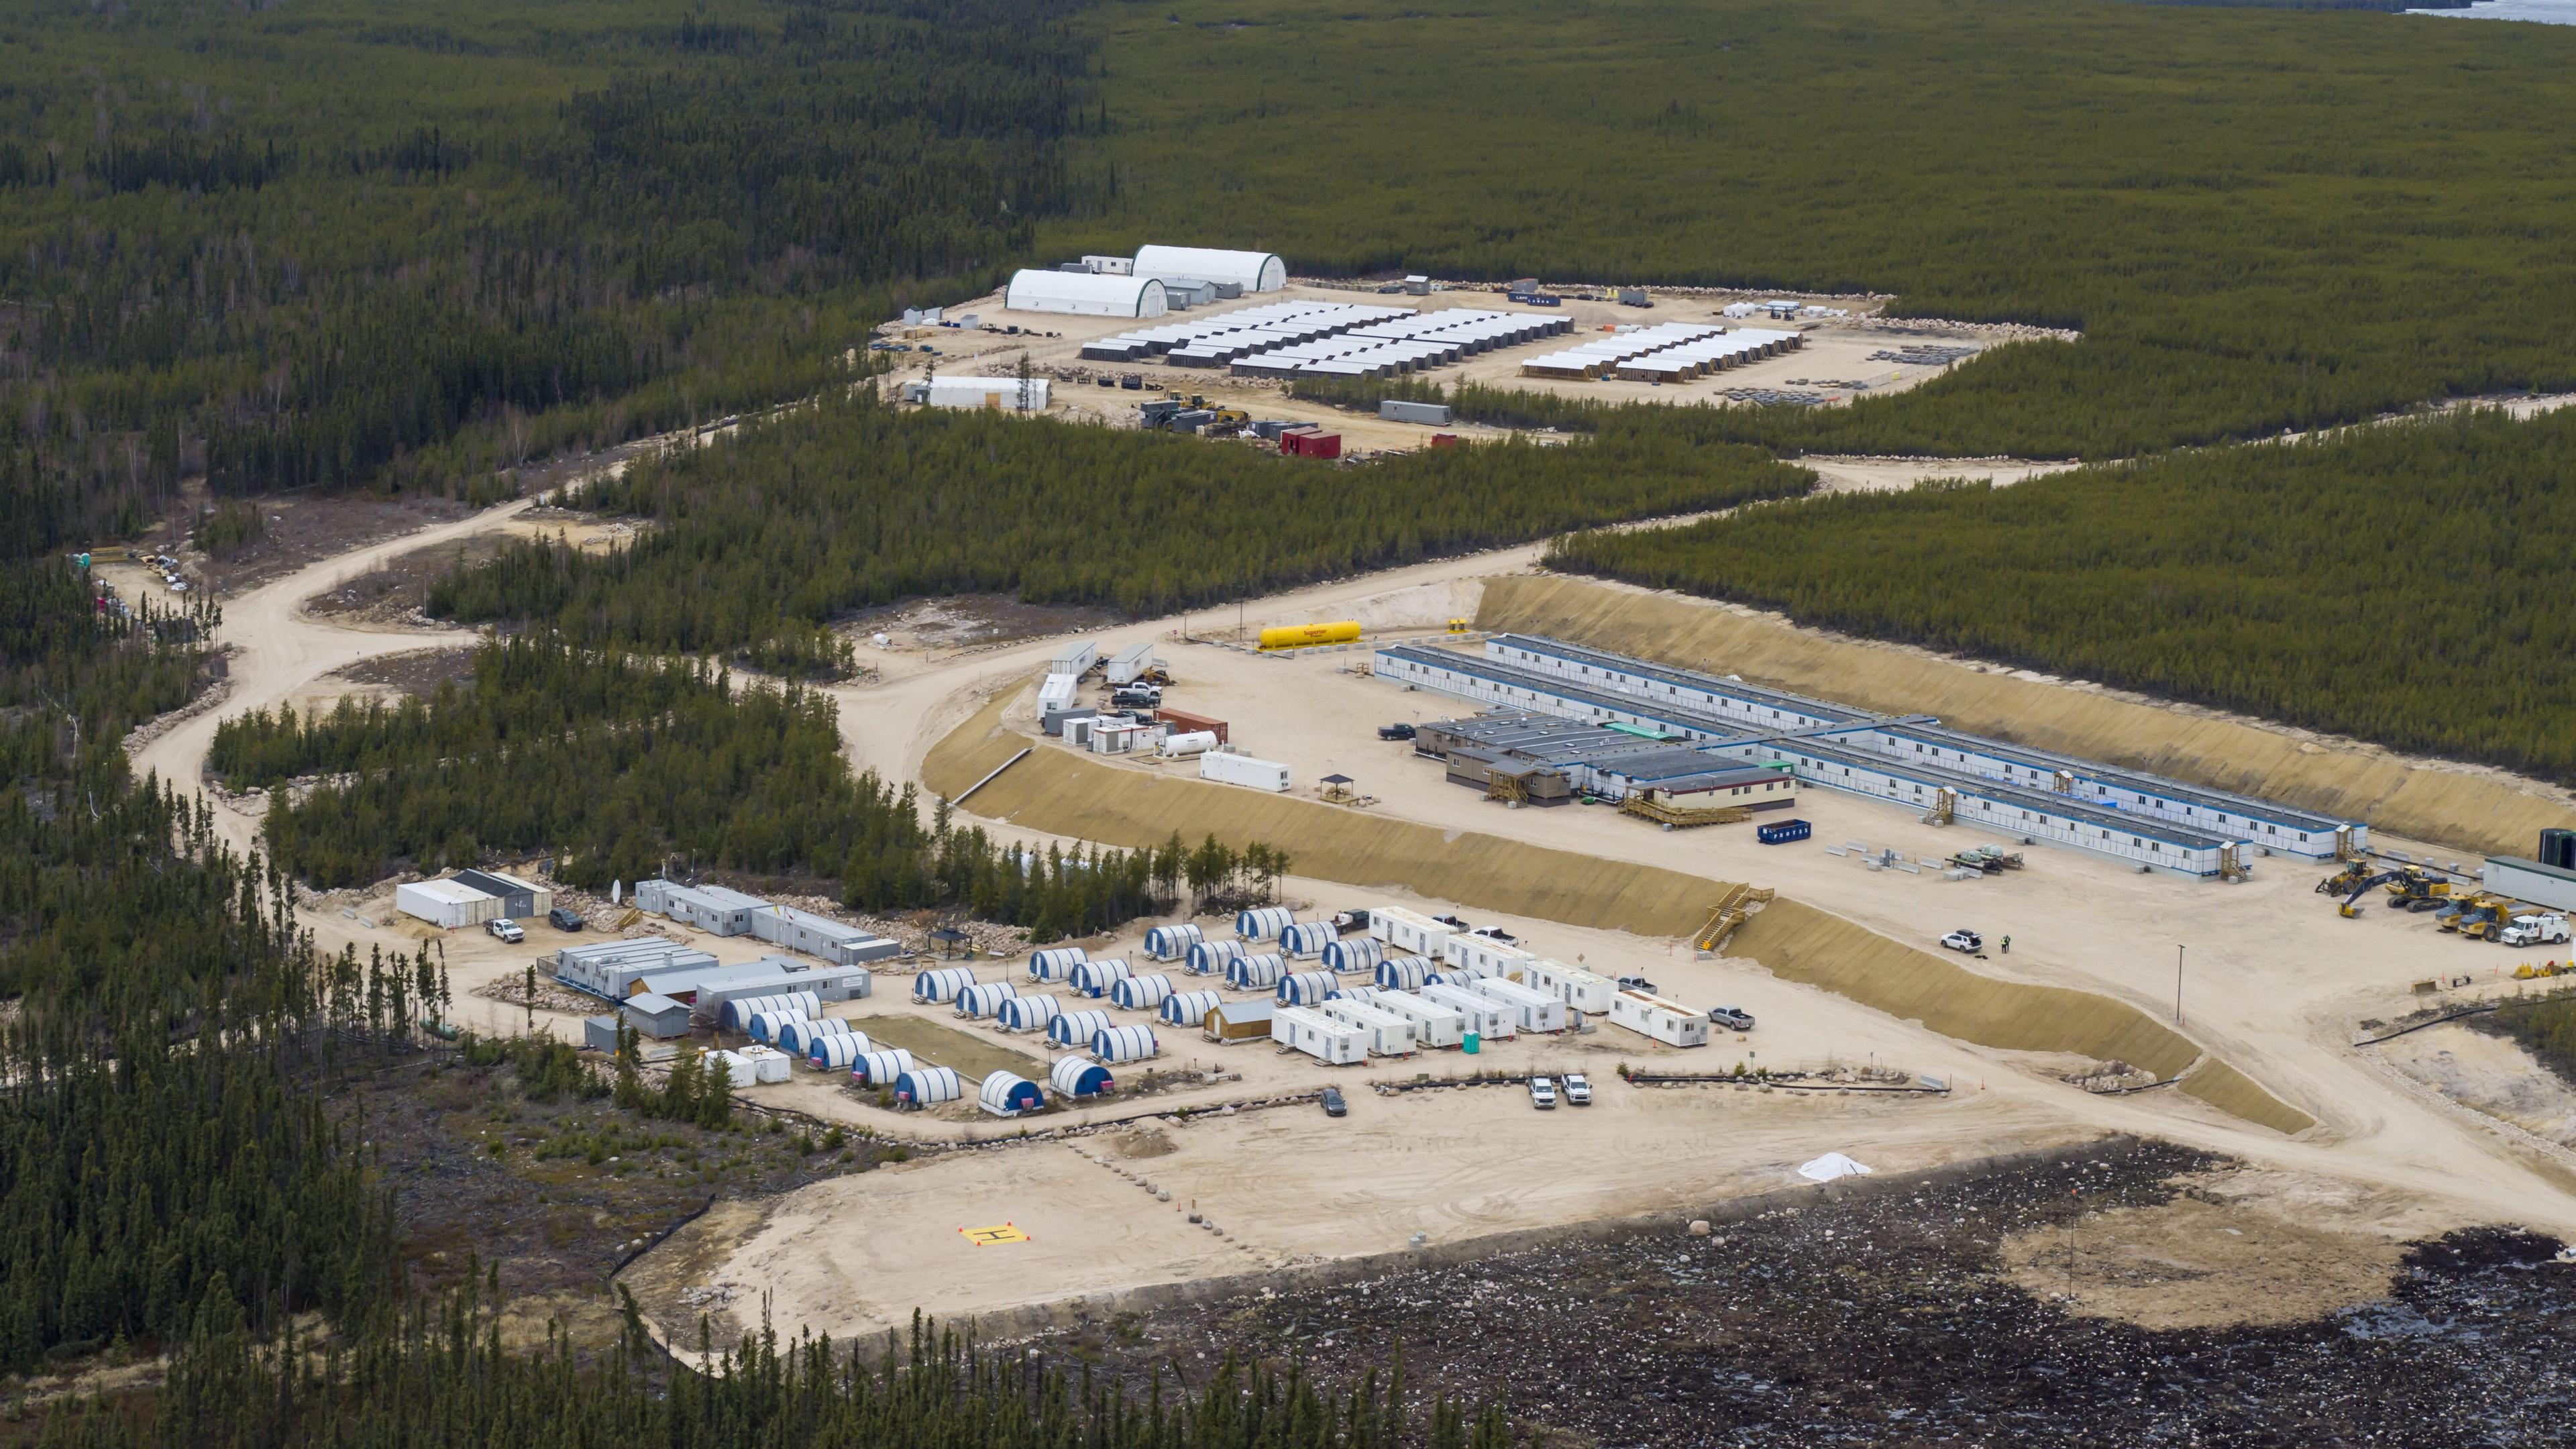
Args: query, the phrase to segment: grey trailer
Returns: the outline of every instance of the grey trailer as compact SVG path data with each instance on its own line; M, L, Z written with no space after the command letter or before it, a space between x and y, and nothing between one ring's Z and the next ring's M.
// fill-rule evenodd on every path
M640 909L672 919L719 936L739 936L751 933L751 912L770 904L764 900L719 886L689 886L657 878L637 883L636 904Z
M613 1014L584 1018L585 1049L614 1054L617 1048L620 1030L620 1019Z
M792 907L771 904L753 912L753 934L760 940L839 965L856 965L900 955L900 945L863 928Z
M688 1004L655 993L646 993L629 999L620 1010L626 1022L647 1039L664 1039L685 1036L690 1029L691 1009Z
M1453 418L1452 410L1448 405L1390 399L1384 399L1379 402L1379 416L1385 420L1445 427L1451 425Z

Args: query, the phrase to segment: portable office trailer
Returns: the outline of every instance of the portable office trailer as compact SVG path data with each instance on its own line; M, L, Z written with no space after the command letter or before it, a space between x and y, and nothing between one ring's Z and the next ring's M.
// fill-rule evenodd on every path
M1204 939L1202 929L1193 922L1149 928L1145 940L1145 951L1152 958L1161 961L1183 960L1188 956L1190 947Z
M961 990L956 996L956 1011L959 1016L978 1019L996 1017L1002 1004L1016 996L1017 986L1007 980L979 984Z
M1552 996L1497 976L1479 978L1463 984L1466 989L1504 1006L1514 1014L1514 1021L1519 1030L1536 1033L1550 1033L1564 1030L1570 1023L1566 1005Z
M775 968L759 963L743 963L730 966L714 964L651 972L635 976L626 990L626 1000L649 993L696 1006L701 995L713 993L728 985L747 982L768 982L783 976ZM707 1011L712 1014L715 1005L709 1004Z
M782 1042L784 1029L791 1024L801 1023L811 1018L800 1008L791 1007L783 1010L764 1010L751 1013L747 1022L747 1032L755 1042L777 1045Z
M852 1034L852 1029L846 1020L832 1018L808 1018L789 1021L782 1026L775 1041L781 1049L798 1056L810 1055L814 1043L825 1037Z
M1574 1010L1589 1013L1608 1012L1619 989L1614 979L1580 968L1543 958L1535 958L1519 967L1504 971L1504 978L1555 997Z
M1044 1096L1036 1084L1005 1070L998 1070L986 1075L979 1089L978 1100L981 1109L992 1115L1008 1117L1035 1113L1044 1110Z
M1337 979L1330 972L1314 971L1288 974L1280 979L1275 989L1276 1001L1285 1006L1313 1006L1338 994Z
M1071 1100L1090 1098L1114 1090L1115 1084L1111 1073L1099 1063L1079 1054L1068 1054L1058 1058L1049 1071L1050 1085L1059 1096Z
M1283 954L1299 960L1318 960L1338 938L1334 928L1326 922L1305 922L1289 925L1280 934L1280 944Z
M1613 997L1609 1019L1615 1024L1675 1047L1704 1047L1709 1041L1709 1021L1703 1012L1638 990L1621 990Z
M760 1084L774 1084L788 1080L792 1063L791 1059L786 1053L767 1046L754 1045L742 1049L737 1053L748 1065L752 1074L751 1081Z
M1228 986L1234 990L1251 991L1271 990L1276 987L1287 974L1286 958L1276 953L1239 956L1227 962L1225 969Z
M1063 1010L1061 1002L1053 995L1016 995L999 1002L996 1020L1001 1029L1012 1031L1041 1030Z
M806 1054L809 1065L817 1071L854 1070L859 1058L876 1050L874 1043L864 1033L853 1032L817 1037L809 1045Z
M1481 977L1505 976L1539 959L1534 953L1491 937L1465 933L1452 934L1443 944L1442 958L1447 968Z
M1096 1032L1115 1024L1106 1012L1098 1009L1061 1011L1047 1022L1048 1041L1061 1045L1086 1046Z
M644 993L625 999L620 1006L621 1014L642 1036L655 1039L668 1039L688 1035L692 1014L689 1005L656 993Z
M892 1085L897 1106L917 1109L962 1099L963 1084L958 1072L946 1067L916 1065L898 1076Z
M1238 937L1246 941L1265 941L1274 939L1283 931L1295 923L1294 912L1281 905L1244 910L1238 913L1236 927Z
M1075 965L1088 960L1087 950L1080 947L1042 949L1032 952L1026 971L1032 981L1053 982L1065 980Z
M1362 1033L1365 1047L1371 1055L1391 1057L1412 1055L1418 1048L1417 1034L1413 1023L1401 1015L1379 1009L1372 1004L1345 999L1336 999L1322 1003L1315 1008L1324 1015Z
M1104 1062L1115 1063L1147 1059L1158 1054L1159 1047L1151 1028L1140 1025L1102 1027L1093 1033L1089 1045L1090 1054Z
M1111 984L1110 997L1115 1005L1128 1010L1155 1010L1176 993L1169 975L1156 974L1142 977L1131 976L1118 979Z
M491 894L448 878L401 884L394 892L397 910L448 930L473 925L504 916L500 901Z
M751 913L771 903L721 886L690 886L658 878L638 882L634 899L638 908L720 936L741 936L751 932Z
M1064 644L1051 659L1049 668L1050 676L1068 675L1078 679L1101 662L1102 649L1095 639L1077 638Z
M622 1028L621 1019L614 1014L584 1018L584 1049L614 1054L618 1049Z
M1390 398L1379 402L1379 416L1384 420L1444 427L1452 425L1453 417L1451 407L1446 404L1404 401Z
M1271 1039L1305 1053L1328 1065L1358 1064L1367 1058L1365 1033L1311 1009L1295 1006L1278 1007L1271 1020Z
M1154 664L1153 645L1149 642L1141 642L1129 646L1111 657L1105 667L1104 679L1112 686L1124 685L1134 681L1152 670Z
M1518 1013L1511 1008L1463 985L1446 981L1431 981L1412 992L1426 1002L1448 1007L1461 1014L1466 1030L1486 1040L1507 1039L1517 1034Z
M1095 999L1105 997L1113 983L1134 974L1130 963L1123 958L1103 958L1076 963L1066 982L1073 993Z
M2481 874L2482 882L2488 890L2560 912L2576 911L2576 871L2541 860L2515 857L2485 857ZM2557 846L2554 839L2542 842L2544 850L2555 848L2563 852L2565 847Z
M1229 1044L1240 1041L1270 1039L1277 1004L1268 998L1246 1001L1226 1001L1210 1007L1201 1020L1202 1033L1206 1039Z
M754 1018L767 1013L783 1021L790 1012L807 1019L821 1015L820 999L811 992L779 989L760 994L728 998L715 1004L717 1023L725 1029L752 1032ZM698 1005L702 1016L710 1004L702 1000Z
M881 1087L891 1086L901 1074L912 1069L915 1061L907 1048L884 1048L860 1053L851 1061L851 1077L857 1085Z
M552 888L501 872L468 869L458 871L453 879L460 884L492 896L499 903L498 916L517 919L537 919L553 908L554 894Z
M1219 941L1201 941L1191 944L1186 951L1186 969L1190 974L1209 975L1227 971L1229 963L1250 954L1243 942L1234 940Z
M977 983L971 967L940 967L918 972L911 997L917 1002L936 1003L953 1002L958 993Z
M901 954L900 944L876 935L860 927L792 907L772 904L761 907L751 913L752 934L761 940L841 965L859 965Z
M1374 970L1375 985L1383 989L1410 991L1424 984L1435 975L1435 963L1424 957L1416 955L1388 957L1379 961Z
M1324 966L1338 974L1373 973L1378 964L1386 958L1385 944L1368 936L1348 939L1336 939L1326 944L1321 953Z
M1428 1000L1410 990L1373 990L1366 999L1369 1006L1405 1019L1413 1025L1417 1044L1426 1050L1462 1046L1467 1024L1466 1016L1457 1009Z
M1173 1026L1188 1027L1201 1025L1208 1011L1219 1004L1223 999L1217 991L1203 989L1167 995L1160 1004L1158 1015L1163 1022Z
M1391 950L1403 951L1443 961L1443 945L1455 928L1419 912L1399 906L1380 906L1371 908L1369 930L1371 937L1385 942Z
M1283 763L1259 760L1249 756L1219 750L1202 753L1199 757L1200 778L1221 783L1233 784L1275 793L1287 792L1290 788L1289 767Z

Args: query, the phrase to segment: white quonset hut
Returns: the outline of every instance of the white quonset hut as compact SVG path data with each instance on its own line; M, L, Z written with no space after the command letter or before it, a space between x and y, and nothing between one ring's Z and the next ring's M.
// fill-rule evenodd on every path
M1457 1010L1428 1000L1410 991L1371 989L1365 999L1375 1008L1402 1017L1413 1024L1417 1042L1427 1050L1461 1046L1467 1026L1466 1018Z
M1089 1052L1103 1062L1120 1063L1150 1058L1158 1054L1159 1046L1151 1028L1140 1025L1102 1027L1093 1033L1089 1043Z
M1097 999L1107 996L1112 984L1134 974L1130 963L1123 958L1104 958L1079 962L1072 968L1067 985L1077 994Z
M805 1052L809 1066L819 1071L850 1070L860 1057L876 1049L871 1039L862 1033L853 1031L814 1038Z
M992 1115L1010 1117L1036 1113L1044 1110L1044 1097L1037 1085L1005 1070L998 1070L986 1075L979 1089L978 1100L981 1109Z
M751 932L757 939L841 965L858 965L893 957L901 952L899 944L851 924L789 906L769 904L751 912Z
M1189 945L1186 951L1186 969L1190 974L1207 975L1226 973L1230 962L1252 954L1244 942L1237 940L1198 941Z
M1213 990L1197 990L1170 995L1163 1000L1158 1013L1160 1020L1169 1025L1184 1027L1200 1026L1208 1011L1222 1003L1221 994Z
M1015 272L1004 289L1005 310L1100 317L1137 319L1165 317L1170 309L1161 277L1025 269Z
M1386 943L1391 950L1407 952L1438 960L1443 959L1443 945L1456 928L1422 913L1400 906L1371 907L1369 926L1370 936Z
M827 1037L857 1035L846 1020L834 1018L800 1020L789 1022L780 1033L777 1043L782 1049L800 1056L809 1056L815 1043Z
M1452 971L1482 977L1505 976L1536 961L1536 954L1491 936L1468 933L1450 935L1443 943L1442 956L1446 968Z
M1570 1022L1565 1004L1551 996L1499 977L1481 977L1462 983L1466 989L1497 1003L1512 1013L1514 1023L1519 1030L1534 1033L1550 1033L1565 1030Z
M892 1085L897 1106L917 1109L962 1099L963 1083L958 1073L947 1067L916 1065L898 1076Z
M1296 923L1293 911L1283 906L1271 906L1244 910L1238 913L1235 927L1238 937L1247 942L1260 942L1276 939L1282 931Z
M1316 971L1289 974L1281 978L1275 987L1275 998L1279 1004L1293 1006L1314 1006L1339 994L1337 979L1329 972Z
M1464 986L1444 981L1433 981L1425 984L1413 993L1428 1002L1448 1007L1463 1016L1466 1030L1486 1040L1508 1039L1516 1035L1518 1014L1515 1010Z
M474 925L503 916L500 900L491 894L449 878L399 884L394 895L398 911L447 930Z
M1114 1090L1114 1080L1111 1073L1096 1061L1079 1054L1068 1054L1058 1058L1049 1071L1050 1086L1061 1097L1071 1100L1090 1098Z
M1033 952L1028 963L1027 974L1032 981L1053 982L1066 980L1075 965L1088 960L1087 950L1080 947L1043 949Z
M1160 961L1172 961L1184 959L1192 946L1204 940L1203 930L1194 923L1150 927L1146 935L1144 949L1149 956Z
M809 1019L798 1007L781 1011L760 1011L752 1013L747 1023L747 1032L755 1042L773 1045L784 1045L786 1027L804 1022Z
M1338 974L1372 973L1387 956L1384 943L1370 937L1357 937L1348 939L1335 939L1325 945L1321 954L1324 966Z
M1087 1047L1094 1034L1115 1024L1106 1011L1093 1009L1060 1012L1047 1022L1047 1034L1049 1042L1061 1045Z
M1275 953L1237 956L1225 964L1225 977L1229 988L1240 991L1265 991L1275 989L1287 973L1285 958Z
M956 1015L972 1019L994 1018L1004 1003L1016 997L1017 985L1007 981L978 984L960 991L956 998Z
M717 1004L717 1023L725 1029L752 1032L754 1017L767 1014L783 1022L789 1012L807 1020L821 1015L820 998L811 991L779 990L761 994L729 998Z
M1383 989L1409 991L1422 985L1436 972L1438 963L1419 955L1405 955L1385 958L1377 963L1374 973L1376 986Z
M861 1086L882 1087L891 1086L903 1073L912 1069L915 1061L907 1048L882 1048L877 1050L860 1053L851 1063L851 1075L854 1083Z
M1306 1007L1282 1006L1271 1017L1272 1039L1329 1065L1344 1065L1364 1062L1368 1052L1363 1032Z
M1280 932L1279 939L1282 954L1298 960L1318 960L1338 938L1336 931L1329 923L1317 921L1291 924Z
M1572 1009L1587 1013L1609 1012L1619 989L1613 978L1559 962L1538 958L1503 973L1506 979L1554 996Z
M934 967L917 974L912 993L913 1001L928 1003L949 1003L954 1001L959 993L977 984L971 967Z
M1198 281L1235 285L1244 294L1282 290L1287 283L1286 268L1280 257L1271 253L1149 244L1140 247L1133 260L1133 276L1137 279L1149 278L1180 281Z
M1117 1007L1130 1010L1155 1010L1175 995L1174 985L1168 975L1158 973L1150 976L1132 976L1120 978L1110 985L1110 998Z
M1000 1002L996 1023L1004 1030L1015 1031L1043 1030L1063 1010L1061 1002L1054 995L1017 995Z
M718 936L741 936L752 932L751 913L770 905L767 901L719 886L689 886L662 879L647 879L636 884L635 905L646 913L657 914Z
M1678 1047L1704 1047L1709 1039L1709 1023L1705 1014L1676 1002L1636 990L1621 990L1613 997L1609 1018L1615 1024L1661 1042Z
M1327 1001L1314 1008L1329 1018L1361 1032L1365 1047L1371 1055L1392 1057L1411 1055L1417 1050L1416 1032L1412 1022L1398 1014L1378 1009L1372 1004L1346 998Z

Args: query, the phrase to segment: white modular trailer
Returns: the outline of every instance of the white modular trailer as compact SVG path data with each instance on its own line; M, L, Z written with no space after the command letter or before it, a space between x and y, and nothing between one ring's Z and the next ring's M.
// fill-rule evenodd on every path
M1426 1050L1461 1046L1468 1020L1459 1010L1430 1000L1412 991L1373 989L1366 996L1367 1003L1378 1010L1401 1017L1413 1025L1417 1044Z
M782 1028L776 1040L781 1049L799 1057L810 1056L816 1042L829 1037L856 1035L847 1020L833 1018L808 1018L788 1022Z
M1277 953L1264 953L1257 955L1238 955L1225 964L1225 975L1229 988L1241 991L1265 991L1275 989L1287 974L1285 958Z
M1191 947L1204 939L1202 928L1192 922L1150 928L1146 934L1144 948L1147 955L1158 961L1182 960L1188 955Z
M1275 989L1275 998L1282 1005L1313 1006L1340 994L1337 979L1329 972L1315 971L1288 974L1280 979Z
M954 1001L959 993L977 983L971 967L952 966L934 968L917 973L911 998L916 1002L949 1003Z
M1306 1007L1282 1006L1271 1017L1272 1039L1332 1066L1364 1063L1368 1053L1365 1035L1359 1030Z
M2576 872L2532 859L2515 857L2485 857L2481 880L2488 891L2561 912L2576 911Z
M503 916L499 897L448 878L399 884L395 893L396 910L448 930L473 925Z
M1089 959L1086 950L1080 947L1043 949L1033 952L1028 962L1027 975L1032 981L1053 982L1066 980L1075 966Z
M1534 1033L1550 1033L1565 1030L1570 1023L1567 1006L1554 997L1499 977L1481 977L1462 984L1464 988L1495 1002L1513 1013L1514 1022L1519 1030Z
M981 1109L992 1115L1008 1117L1035 1113L1044 1110L1044 1097L1036 1084L1005 1070L998 1070L986 1075L979 1089L978 1100Z
M1086 1047L1096 1033L1115 1024L1106 1011L1092 1009L1059 1012L1047 1022L1047 1040L1060 1045Z
M1130 1010L1155 1010L1176 993L1169 975L1159 974L1121 977L1110 985L1110 998L1115 1006Z
M1102 651L1097 641L1089 638L1077 638L1063 645L1050 660L1049 675L1069 675L1078 679L1101 661Z
M1370 1055L1391 1057L1412 1055L1418 1048L1417 1035L1413 1022L1401 1015L1376 1008L1373 1004L1347 999L1336 999L1322 1003L1314 1009L1327 1017L1362 1033L1365 1046Z
M1412 994L1427 1002L1448 1007L1462 1016L1466 1030L1486 1040L1506 1039L1517 1035L1518 1012L1512 1008L1463 985L1444 981L1428 982Z
M1106 996L1112 984L1133 975L1131 964L1123 958L1104 958L1077 963L1072 969L1067 983L1073 992L1096 999Z
M1288 907L1272 906L1244 910L1238 913L1235 928L1239 938L1250 943L1275 939L1280 933L1295 923L1294 913Z
M788 1081L793 1059L785 1052L766 1046L755 1045L744 1048L738 1053L748 1064L752 1072L752 1081L761 1084L773 1084Z
M1153 643L1139 642L1119 651L1107 660L1104 670L1104 680L1113 686L1131 683L1154 668Z
M1079 687L1077 678L1073 674L1057 672L1048 674L1041 684L1038 693L1038 713L1042 720L1071 709Z
M719 1069L725 1074L725 1085L729 1090L753 1085L757 1079L754 1064L743 1055L729 1050L711 1049L700 1052L700 1071L710 1080Z
M1159 1045L1151 1028L1140 1025L1102 1027L1093 1033L1089 1043L1090 1054L1104 1062L1115 1063L1147 1059L1159 1054Z
M1435 975L1438 963L1420 955L1389 956L1376 964L1374 976L1377 987L1384 989L1410 991L1424 984Z
M657 914L718 936L739 936L752 933L752 913L771 904L767 901L720 886L689 886L659 878L637 882L635 905L649 914Z
M1014 273L1004 289L1005 310L1070 315L1139 319L1164 317L1169 310L1165 288L1158 277L1082 272L1069 272L1023 269Z
M758 939L840 965L859 965L900 955L901 945L857 926L793 907L769 904L751 912L751 931Z
M785 1010L772 1010L753 1012L748 1019L747 1032L755 1042L784 1046L786 1042L785 1028L805 1022L809 1018L800 1008L789 1008Z
M865 1086L891 1086L903 1073L912 1069L915 1060L907 1048L881 1048L860 1053L851 1061L851 1075L854 1083Z
M669 972L719 969L722 965L713 954L660 938L598 941L561 948L554 953L555 975L563 984L613 1000L622 1000L634 994L636 986L644 977Z
M1707 1046L1709 1038L1709 1022L1705 1014L1687 1006L1640 991L1624 990L1615 993L1610 1009L1610 1020L1615 1024L1675 1047Z
M871 1039L861 1032L849 1031L844 1033L816 1037L808 1044L805 1053L809 1066L818 1071L851 1070L860 1057L876 1049Z
M808 1019L822 1015L819 996L809 991L781 990L774 989L766 993L730 997L712 1004L716 1021L724 1029L751 1032L754 1018L765 1013L783 1019L789 1012ZM697 1004L701 1015L708 1014L710 1005L703 997Z
M1290 773L1287 764L1262 760L1224 750L1211 750L1199 755L1200 778L1221 783L1233 784L1275 793L1284 793L1290 789Z
M1062 1004L1054 995L1016 995L1000 1003L996 1019L1000 1029L1012 1031L1042 1030L1063 1011Z
M1285 287L1287 279L1284 261L1274 253L1149 244L1140 247L1133 258L1132 277L1234 284L1245 294L1277 291Z
M1446 967L1457 972L1482 977L1504 976L1539 959L1534 953L1492 937L1459 932L1448 937L1442 946L1442 958Z
M917 1064L898 1076L892 1084L897 1104L918 1109L947 1102L961 1100L963 1096L963 1082L959 1074L951 1068Z
M1348 939L1334 939L1324 946L1320 956L1326 968L1338 974L1374 973L1375 969L1387 956L1384 943L1370 937L1356 937Z
M1369 930L1371 937L1385 942L1390 949L1442 960L1444 944L1455 928L1422 913L1400 906L1371 907Z
M1227 972L1231 962L1251 954L1243 942L1236 940L1219 941L1196 941L1186 948L1186 969L1190 974L1209 975Z
M1055 1061L1049 1072L1050 1086L1061 1097L1072 1100L1094 1097L1114 1089L1115 1083L1111 1073L1098 1062L1078 1053L1067 1053Z
M1317 960L1338 938L1338 934L1329 923L1317 921L1292 924L1281 931L1279 939L1282 954L1298 960Z
M1596 1013L1609 1011L1619 989L1613 978L1544 958L1535 958L1503 973L1507 979L1554 996L1576 1011Z
M1201 1024L1207 1012L1221 1003L1223 998L1218 991L1204 989L1168 995L1160 1004L1158 1018L1168 1025L1183 1027L1195 1027Z
M1017 986L1007 980L978 984L961 990L956 997L956 1014L963 1017L978 1019L996 1017L1003 1003L1017 996Z

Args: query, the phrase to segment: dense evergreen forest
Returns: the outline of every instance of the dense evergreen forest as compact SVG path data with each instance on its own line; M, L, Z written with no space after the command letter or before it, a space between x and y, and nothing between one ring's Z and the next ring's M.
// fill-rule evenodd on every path
M1699 441L1702 414L1641 408L1579 448L1514 444L1419 452L1352 472L1179 436L956 413L899 412L863 394L816 404L705 447L673 453L589 486L578 502L664 525L607 557L531 542L445 579L431 591L432 612L459 620L550 620L582 642L733 655L769 671L825 675L847 667L847 651L826 628L841 613L914 595L1007 590L1033 602L1107 604L1144 616L1617 520L1803 493L1813 478L1752 448Z
M956 907L1051 938L1100 930L1169 905L1183 874L1204 893L1228 882L1263 890L1288 862L1260 845L1206 867L1176 839L1160 851L1021 852L949 821L944 804L925 825L913 790L849 772L831 699L795 684L741 683L705 663L580 649L545 634L489 644L477 658L473 683L395 704L343 702L329 715L253 712L222 723L209 756L210 767L235 788L277 787L304 776L322 777L307 790L276 789L264 831L284 867L325 887L370 885L397 870L470 866L490 854L556 856L556 878L595 889L687 867L838 881L846 905L877 911Z
M95 6L40 0L0 21L0 514L48 548L138 526L165 505L180 477L202 468L218 494L373 486L506 496L510 466L567 447L596 446L810 391L847 370L846 352L903 300L971 296L1028 246L1035 221L1104 200L1109 181L1067 148L1105 124L1069 0L952 0L930 10L887 0L747 0L713 12L687 0L531 8L474 0L431 0L392 12L360 0L212 7L171 0Z
M1578 534L1562 542L1550 566L1778 607L1799 621L2081 676L2382 743L2576 782L2576 608L2576 490L2576 411L2521 422L2482 409L2434 420L2362 428L2303 442L2174 453L2158 460L2052 475L2005 488L1924 485L1906 493L1833 495L1662 531Z
M1119 202L1106 213L1043 227L1048 255L1110 250L1148 236L1266 247L1301 271L1894 292L1897 314L2081 327L2083 342L2011 345L1920 388L1839 408L1730 409L1733 436L1787 450L2105 458L2368 417L2442 396L2576 385L2576 188L2557 121L2576 101L2576 30L2346 13L1977 0L1843 0L1822 4L1618 0L1578 7L1510 0L1463 15L1344 0L1184 0L1103 11Z

